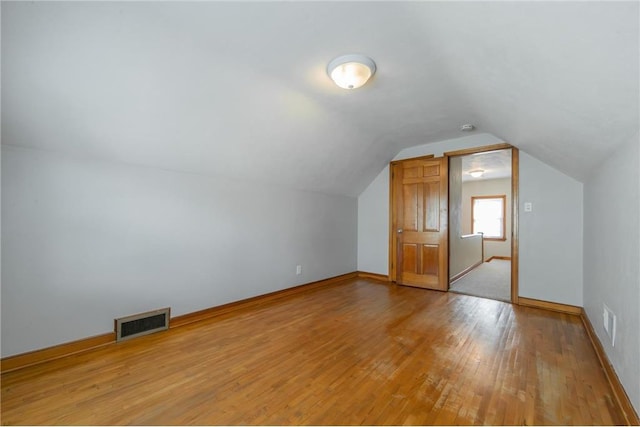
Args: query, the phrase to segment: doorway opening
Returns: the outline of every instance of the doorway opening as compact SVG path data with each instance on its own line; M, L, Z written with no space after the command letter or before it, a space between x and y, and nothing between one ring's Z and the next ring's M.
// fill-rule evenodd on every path
M492 150L480 149L474 152L448 153L449 165L449 291L509 302L517 302L517 253L514 261L514 247L517 251L517 234L513 228L517 226L518 170L518 156L517 149L512 147Z

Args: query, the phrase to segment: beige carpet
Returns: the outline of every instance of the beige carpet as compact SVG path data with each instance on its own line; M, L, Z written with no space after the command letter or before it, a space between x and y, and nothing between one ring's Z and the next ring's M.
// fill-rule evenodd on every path
M482 264L450 285L450 291L503 301L511 302L510 280L511 262L508 260L494 260Z

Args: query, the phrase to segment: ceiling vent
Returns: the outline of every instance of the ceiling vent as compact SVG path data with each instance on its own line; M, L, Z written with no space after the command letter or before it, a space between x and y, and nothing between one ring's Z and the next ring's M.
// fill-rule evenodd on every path
M116 341L120 341L169 329L170 308L164 308L148 312L115 319Z

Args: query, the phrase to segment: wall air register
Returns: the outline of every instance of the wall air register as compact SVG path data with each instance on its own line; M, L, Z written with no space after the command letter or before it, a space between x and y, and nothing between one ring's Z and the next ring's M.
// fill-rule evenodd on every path
M164 308L148 312L115 319L116 341L121 341L148 334L169 329L170 308Z

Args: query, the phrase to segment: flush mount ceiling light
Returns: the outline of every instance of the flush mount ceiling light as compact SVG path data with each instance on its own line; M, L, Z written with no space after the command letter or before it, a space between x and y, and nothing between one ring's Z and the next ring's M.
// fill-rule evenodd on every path
M349 54L337 57L330 62L327 67L327 73L338 86L345 89L355 89L364 85L376 71L376 66L373 60L365 56L356 54Z
M476 170L470 171L469 173L473 178L477 178L481 177L484 173L484 170L478 169Z

